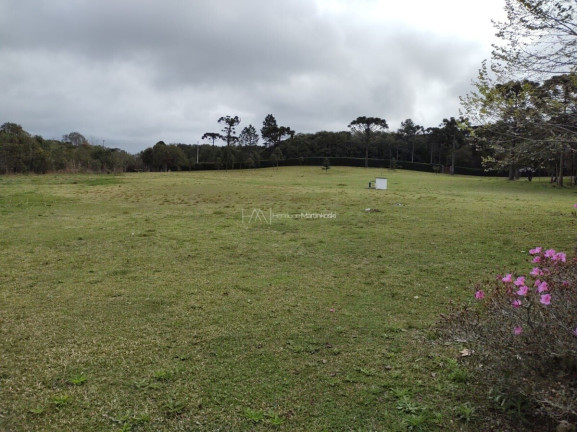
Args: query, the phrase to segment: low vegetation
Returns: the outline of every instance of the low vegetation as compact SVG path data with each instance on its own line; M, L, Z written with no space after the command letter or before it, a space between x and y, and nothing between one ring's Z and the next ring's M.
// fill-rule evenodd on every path
M554 188L545 180L509 182L503 179L452 176L375 169L305 167L187 173L139 173L120 175L60 175L0 177L0 359L0 431L120 431L237 430L322 431L481 430L489 422L507 431L506 420L494 420L494 405L483 386L474 391L475 377L459 353L464 347L443 342L434 331L440 315L473 298L476 282L525 268L529 249L539 244L570 252L575 242L574 190ZM381 175L389 178L386 192L367 189L368 182Z
M534 421L552 424L569 420L574 423L577 419L577 405L574 397L577 386L577 319L574 314L577 301L577 259L568 259L565 253L539 247L530 250L532 269L529 273L499 275L494 282L478 286L475 296L478 304L462 307L453 313L443 317L441 328L446 331L448 338L464 346L463 352L464 361L479 381L490 389L490 394L503 411L523 422Z

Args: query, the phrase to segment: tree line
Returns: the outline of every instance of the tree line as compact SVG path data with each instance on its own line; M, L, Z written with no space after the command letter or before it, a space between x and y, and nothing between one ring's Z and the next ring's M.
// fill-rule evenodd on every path
M132 155L121 149L104 147L104 145L93 145L81 134L77 132L72 132L63 136L61 140L47 140L38 135L34 136L24 130L20 125L13 123L4 123L0 128L0 174L27 173L68 172L123 172L143 168L139 156Z
M4 123L0 128L0 174L20 173L74 172L174 171L208 169L243 169L294 164L321 164L325 158L331 158L336 165L376 166L401 167L451 172L455 165L481 171L482 154L467 142L467 135L457 127L458 121L453 118L444 120L438 127L425 128L408 119L401 123L401 127L395 131L389 131L386 120L375 117L359 117L351 122L347 130L336 132L297 133L289 127L278 125L275 116L269 113L264 120L259 132L253 125L246 126L238 134L237 129L241 122L239 116L223 116L217 122L222 128L220 132L208 132L203 135L204 144L165 143L161 141L133 156L124 150L92 144L79 132L72 132L63 136L61 140L46 140L39 136L32 136L16 123Z
M445 119L435 127L424 128L407 118L396 131L391 131L385 118L361 116L351 121L346 129L336 132L297 133L289 127L279 125L272 114L266 115L259 133L252 124L237 132L242 120L238 116L226 115L217 120L221 131L207 131L202 137L204 143L198 145L159 142L134 156L122 150L91 144L78 132L69 133L60 140L45 140L39 136L32 136L15 123L5 123L0 129L0 173L71 171L113 172L131 170L161 171L203 169L243 169L294 163L323 163L324 159L349 165L399 167L451 173L462 172L464 168L475 174L490 172L503 173L513 180L525 175L530 178L537 172L550 174L553 181L563 186L564 177L571 175L571 182L575 184L577 142L577 16L573 0L505 0L506 21L495 23L501 43L495 45L490 66L483 62L475 83L475 90L462 98L462 116Z
M341 165L401 167L434 171L454 172L455 166L468 169L473 173L482 174L482 161L485 154L468 141L468 132L460 126L464 119L446 118L436 127L426 128L407 118L396 131L390 131L384 118L360 116L352 121L346 130L336 132L322 131L314 133L297 133L289 127L279 125L273 114L267 114L258 134L256 126L250 124L237 133L242 120L237 116L223 116L216 121L223 128L218 132L206 132L202 137L205 143L196 145L177 143L167 144L162 140L138 154L147 170L156 171L206 169L243 169L293 164L309 164L329 158Z

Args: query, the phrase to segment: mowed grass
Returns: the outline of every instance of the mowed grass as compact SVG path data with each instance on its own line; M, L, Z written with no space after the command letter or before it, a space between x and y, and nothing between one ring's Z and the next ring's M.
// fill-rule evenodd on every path
M575 246L575 189L555 189L545 180L509 182L503 179L450 176L378 169L297 167L291 168L220 172L127 174L120 176L59 175L0 178L0 431L226 431L249 430L309 431L480 430L479 398L469 393L467 374L457 362L458 350L437 341L431 328L450 303L470 300L475 282L491 278L505 270L527 270L527 250L537 245L572 252ZM316 219L270 217L270 215L333 212L336 218ZM367 190L367 183L380 175L388 176L388 191ZM249 219L256 208L268 219Z

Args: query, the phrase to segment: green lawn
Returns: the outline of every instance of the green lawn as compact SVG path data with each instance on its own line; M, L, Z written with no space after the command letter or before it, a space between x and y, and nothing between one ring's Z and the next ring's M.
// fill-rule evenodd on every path
M187 173L143 173L118 176L64 175L0 177L0 431L229 431L246 430L313 431L479 430L484 407L470 393L466 375L456 360L458 351L435 340L431 327L451 303L471 299L474 282L496 277L500 271L528 268L527 251L537 245L573 253L575 245L575 189L555 189L545 180L509 182L503 179L450 176L402 171L333 167L326 173L319 167ZM270 215L332 212L335 218L316 219L269 217ZM367 183L381 174L389 178L387 191L367 190ZM256 208L268 219L249 220Z

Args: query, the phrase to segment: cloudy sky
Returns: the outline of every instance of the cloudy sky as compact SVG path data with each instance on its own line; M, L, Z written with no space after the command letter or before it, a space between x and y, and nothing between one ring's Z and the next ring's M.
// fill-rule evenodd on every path
M458 116L459 96L466 94L483 60L489 58L495 32L490 19L503 19L504 0L91 0L0 0L0 122L20 123L30 133L58 139L68 132L79 131L95 144L118 147L134 153L163 140L168 143L198 143L204 132L219 132L218 117L237 114L242 120L239 130L252 123L259 131L266 114L273 114L279 124L300 132L346 130L349 123L360 115L384 117L393 131L408 117L426 127L438 125L444 117Z

